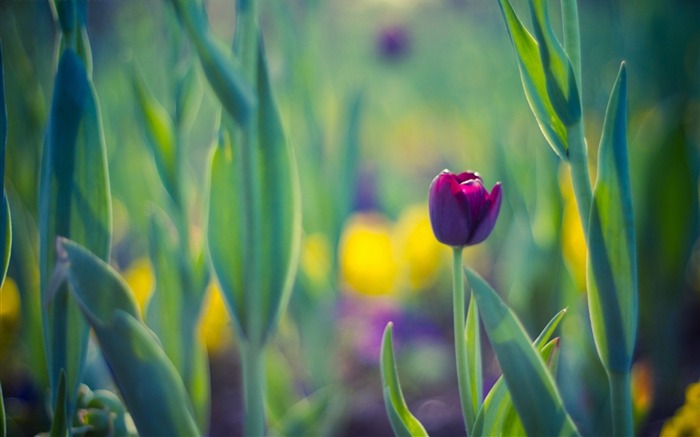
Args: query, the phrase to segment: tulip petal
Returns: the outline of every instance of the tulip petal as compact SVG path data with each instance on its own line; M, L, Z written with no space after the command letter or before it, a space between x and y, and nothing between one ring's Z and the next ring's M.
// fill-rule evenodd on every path
M500 182L493 187L491 194L488 197L482 210L482 217L481 217L469 240L469 244L476 244L485 240L491 233L494 227L499 214L502 198L502 188Z
M459 183L463 183L469 180L479 179L477 180L482 181L481 176L476 172L467 171L459 174L455 176Z
M457 199L462 201L462 205L464 209L464 214L468 216L470 224L469 228L472 235L473 229L478 226L480 218L483 214L482 211L486 206L486 201L488 197L488 193L485 189L480 179L472 179L460 184L461 196L457 196Z
M469 214L465 214L464 201L460 202L454 194L454 186L459 190L459 185L455 175L443 172L434 179L430 186L429 201L429 209L431 225L434 233L436 237L441 243L453 246L464 246L470 234L471 222Z

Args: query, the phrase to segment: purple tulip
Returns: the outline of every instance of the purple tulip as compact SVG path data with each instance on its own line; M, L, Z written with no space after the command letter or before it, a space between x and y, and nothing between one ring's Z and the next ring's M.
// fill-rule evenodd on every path
M445 169L432 181L429 191L429 211L432 228L437 240L444 244L456 247L460 247L477 244L486 239L493 229L500 210L502 191L500 182L496 183L490 194L484 187L482 180L478 173L466 172L459 174L454 174Z

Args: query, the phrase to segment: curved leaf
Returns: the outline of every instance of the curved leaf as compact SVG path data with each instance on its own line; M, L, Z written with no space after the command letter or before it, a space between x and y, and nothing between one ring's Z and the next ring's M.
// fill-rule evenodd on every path
M151 217L149 233L149 250L156 281L155 289L147 308L146 317L148 326L155 331L161 341L164 350L181 376L191 398L201 430L205 431L208 418L209 388L209 378L206 351L196 335L201 306L201 294L196 289L200 286L193 278L192 267L176 229L164 211L155 207Z
M384 397L384 401L392 428L396 436L427 436L427 433L423 426L409 411L402 393L396 368L394 356L392 333L393 324L389 322L384 331L381 349L381 358L380 363L382 384Z
M578 435L576 428L565 409L561 398L554 381L540 355L533 346L520 322L492 288L475 272L466 270L468 277L478 304L479 311L496 356L500 365L514 405L517 410L528 435Z
M4 187L5 163L5 151L7 139L7 115L5 99L4 80L4 70L2 46L0 44L0 197L0 287L2 287L9 263L12 236L11 227L11 216L8 202Z
M259 106L257 141L252 152L258 154L260 167L244 170L239 144L233 144L225 129L212 158L211 171L208 240L210 256L222 290L229 304L238 327L246 338L250 338L252 318L257 318L262 331L254 334L263 339L271 332L288 300L296 268L301 229L299 189L294 156L291 148L285 140L280 119L272 97L264 54L260 51L258 87ZM257 184L260 223L251 224L246 212L256 207L246 194L253 184ZM253 265L265 265L265 272L258 272ZM254 241L258 247L254 252L247 241ZM253 305L253 299L260 299L260 305Z
M570 123L571 119L575 119L574 114L562 121L561 113L567 113L569 104L576 106L571 102L566 102L562 108L561 96L553 102L549 92L561 89L561 69L560 65L565 64L562 58L563 52L558 44L556 49L551 40L557 40L549 37L551 29L546 19L543 2L538 2L537 6L532 6L533 21L536 25L537 40L528 32L514 11L509 0L499 0L499 5L506 24L507 29L516 53L522 83L526 98L531 109L546 140L561 159L568 160L568 142L566 125L565 121ZM569 80L567 75L566 86L566 92L570 94L575 91L576 100L578 100L578 91L575 84L575 79ZM552 69L553 65L557 67L555 73ZM580 105L578 117L580 118Z
M148 141L152 151L160 179L172 199L177 203L179 199L178 189L179 171L177 146L174 127L170 116L151 93L140 73L135 68L132 74L132 82L138 102L140 113Z
M194 44L205 74L212 88L229 115L241 125L246 125L255 113L257 102L254 89L246 80L243 74L241 65L230 50L223 46L215 37L210 30L201 5L191 0L172 0L176 13L186 29L190 38Z
M636 335L638 297L636 245L627 151L626 69L623 62L610 97L600 143L597 178L594 190L589 224L588 291L590 317L596 346L607 371L629 372Z
M471 293L465 326L465 335L467 362L469 363L467 376L469 380L468 386L471 392L469 395L472 418L476 418L477 414L480 409L483 402L483 391L482 368L481 348L479 322L479 315L476 302L473 293Z
M501 434L504 423L512 407L512 401L504 380L502 375L492 387L483 403L482 407L479 411L473 428L472 435L477 436L485 435L486 436ZM566 308L556 314L548 323L534 342L533 346L540 351L544 361L547 362L549 357L546 353L548 346L551 342L547 343L550 339L553 333L566 313Z
M191 436L199 434L183 382L154 335L141 320L133 294L126 283L109 265L81 246L69 240L61 239L59 243L59 271L63 271L70 284L70 288L83 313L93 328L98 341L140 435L154 435Z
M83 365L88 336L88 328L69 294L65 291L49 293L49 279L55 263L55 241L57 236L67 237L84 245L103 260L109 257L111 234L111 204L105 145L97 99L83 63L73 50L65 49L61 56L56 75L50 113L43 150L39 199L39 265L42 299L44 303L43 322L52 391L55 396L60 370L65 368L69 410L72 411Z

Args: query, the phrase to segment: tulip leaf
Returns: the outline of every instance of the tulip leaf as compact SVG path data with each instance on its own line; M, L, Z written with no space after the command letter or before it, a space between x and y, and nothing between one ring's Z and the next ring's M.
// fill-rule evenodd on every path
M4 404L4 398L2 390L2 386L0 383L0 437L6 437L7 434L6 417L5 409Z
M182 260L177 232L163 211L155 208L151 216L149 231L149 248L151 263L153 267L155 280L155 289L148 306L146 317L147 324L158 336L168 357L178 370L182 373L186 345L182 344L183 330L183 288L187 285L185 273L188 267Z
M198 1L184 0L171 0L178 17L183 24L196 49L201 65L210 85L228 114L240 125L246 125L255 114L257 103L255 91L245 78L240 63L235 57L212 33L204 16L203 7Z
M319 435L318 427L321 423L324 417L328 412L333 394L329 388L319 390L306 397L292 406L281 418L277 427L281 435L292 437L298 436Z
M52 393L56 393L60 369L65 369L69 415L71 413L80 380L88 338L88 327L68 292L49 291L49 279L55 265L55 242L57 236L64 236L84 245L104 261L109 257L111 234L111 203L105 144L97 99L83 63L73 49L65 49L59 59L42 157L39 199L39 265L42 299L44 304L43 321Z
M140 112L147 138L150 145L161 181L171 197L177 204L179 200L178 185L179 176L178 171L178 153L174 127L171 118L167 112L154 97L148 88L140 72L135 69L132 73L132 82L137 99Z
M637 315L637 268L635 231L631 197L626 132L627 125L626 106L626 70L623 62L611 94L606 113L598 154L598 172L593 194L589 227L589 255L588 260L589 308L595 343L603 363L608 371L629 372L636 337Z
M60 239L58 245L59 258L58 273L65 276L70 284L69 288L94 331L104 356L113 374L123 398L137 428L141 435L180 435L187 436L199 434L183 382L154 334L142 321L132 292L122 278L106 263L83 247L69 240Z
M345 136L343 144L341 148L337 163L337 174L332 176L337 182L338 191L335 197L336 201L335 208L337 212L335 227L338 237L355 201L355 192L357 185L357 173L360 151L360 124L362 112L363 97L362 93L357 92L353 97L349 105L349 111Z
M477 436L485 435L486 436L501 434L505 420L512 407L512 401L502 375L496 382L488 394L483 404L477 415L473 429L471 434ZM557 313L544 328L532 345L540 351L544 361L548 361L548 355L545 354L548 343L555 330L566 313L565 309Z
M528 435L578 435L577 429L566 411L555 383L539 353L532 344L520 322L510 308L504 303L493 289L477 274L470 270L466 270L467 275L477 302L482 321L500 365L514 405L523 423L524 428Z
M572 64L557 38L552 28L548 13L546 0L530 0L530 6L535 36L540 48L540 57L544 72L547 92L553 108L564 125L569 126L579 121L581 117L581 105Z
M384 401L391 426L396 436L427 436L427 433L423 426L412 414L408 409L401 389L396 367L394 355L392 332L393 325L390 321L386 327L383 335L380 364Z
M263 331L254 334L263 340L274 327L281 311L288 300L296 267L301 228L298 179L293 152L285 140L280 119L272 97L264 54L261 49L258 68L258 94L259 102L257 141L251 145L260 158L260 167L243 170L243 160L237 154L241 152L240 145L233 144L227 130L222 131L221 140L213 155L211 170L209 228L209 248L211 259L224 295L228 301L239 329L249 339L251 318L257 317ZM251 247L246 242L252 231L245 212L253 208L245 193L251 184L260 184L258 189L261 221L255 224L257 251L261 259L253 259ZM264 262L266 273L255 279L250 272L259 270L249 266ZM259 307L251 303L253 299L261 299ZM253 282L260 289L250 289ZM259 314L248 314L256 308Z
M475 418L483 402L482 362L479 321L479 315L476 302L473 294L471 294L467 313L465 328L466 356L468 365L467 371L467 376L469 379L468 387L470 388L469 399L469 407L472 412L472 418Z
M507 396L510 405L504 419L500 434L507 436L525 436L526 434L519 416L517 412L513 406L509 396ZM545 363L547 363L551 373L554 374L557 366L559 345L559 338L554 338L540 349L540 355Z
M9 263L12 240L11 223L11 217L8 200L5 191L4 185L5 163L5 151L7 139L7 130L8 126L5 100L4 79L4 70L2 46L0 44L0 197L0 287L2 287Z
M208 369L206 351L196 337L196 333L201 307L201 294L195 289L200 286L193 280L192 269L175 227L163 210L155 208L151 218L149 233L150 258L153 266L156 283L155 290L149 302L146 317L147 324L157 334L167 355L178 371L192 400L198 422L202 431L206 428L209 392L208 387Z
M56 400L53 406L53 418L49 435L51 437L64 437L68 435L68 429L69 423L67 415L68 413L67 409L66 388L66 377L65 373L62 369L59 376Z
M556 77L554 73L545 71L546 66L542 66L542 58L549 59L558 59L555 51L545 45L544 50L526 29L514 11L509 0L499 0L500 8L506 24L507 29L516 53L523 89L529 105L545 138L558 156L564 160L568 160L568 143L566 126L558 114L549 96L548 88L552 88L557 82L552 83L552 77ZM546 23L538 22L538 28L549 27ZM533 21L537 21L538 17L545 18L540 14L535 14Z
M269 289L269 300L262 300L266 323L266 336L273 329L282 310L288 302L297 267L301 235L301 206L299 182L295 157L291 147L285 138L281 121L272 93L265 53L261 41L258 56L258 68L259 130L258 136L261 158L261 189L263 216L268 216L271 221L264 229L260 243L265 251L262 256L268 271L264 276L263 289Z

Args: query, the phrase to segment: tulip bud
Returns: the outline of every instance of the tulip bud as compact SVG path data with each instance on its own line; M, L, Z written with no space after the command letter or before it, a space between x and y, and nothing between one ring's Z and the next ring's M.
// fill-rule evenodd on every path
M459 174L454 174L445 169L432 181L429 191L429 211L432 228L437 240L444 244L456 247L460 247L477 244L486 239L493 229L500 210L502 191L500 182L493 187L491 194L484 188L482 180L478 173L466 172Z

